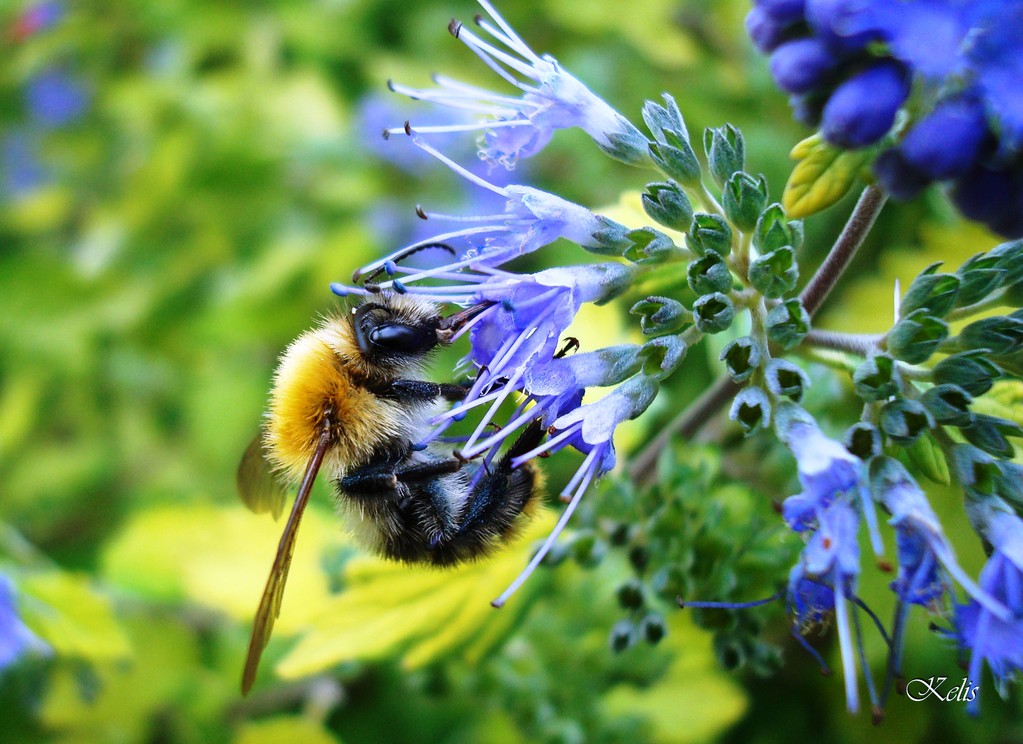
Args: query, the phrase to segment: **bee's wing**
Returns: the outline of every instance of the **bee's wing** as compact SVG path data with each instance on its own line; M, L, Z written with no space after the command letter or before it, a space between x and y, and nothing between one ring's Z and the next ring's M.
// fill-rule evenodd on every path
M318 442L317 447L307 467L279 544L275 558L254 621L242 679L242 693L247 694L253 685L261 655L269 640L276 619L279 615L284 590L293 555L298 528L309 498L315 478L330 442L329 428L325 428Z
M272 467L265 456L262 444L262 433L256 435L246 449L238 466L236 477L238 493L244 504L255 513L271 512L275 520L279 519L284 509L287 495L287 491L277 478Z

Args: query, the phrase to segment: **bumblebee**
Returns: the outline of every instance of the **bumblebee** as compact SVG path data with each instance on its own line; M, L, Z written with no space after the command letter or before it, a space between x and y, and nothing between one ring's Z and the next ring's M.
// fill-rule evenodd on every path
M440 400L457 401L465 398L465 386L420 380L428 356L484 308L483 304L443 318L434 304L407 295L381 294L370 297L346 314L327 318L319 327L300 336L284 351L275 375L263 431L248 448L238 469L238 487L243 500L255 511L282 513L288 484L298 484L298 493L286 524L255 619L242 681L243 694L251 689L260 658L279 612L299 524L318 472L324 471L334 484L340 514L359 542L382 556L401 561L445 566L480 557L513 533L521 514L533 503L540 475L529 462L513 469L512 459L538 446L545 432L538 421L528 426L504 456L490 465L466 466L466 462L436 448L418 449L414 446L428 431L427 420Z

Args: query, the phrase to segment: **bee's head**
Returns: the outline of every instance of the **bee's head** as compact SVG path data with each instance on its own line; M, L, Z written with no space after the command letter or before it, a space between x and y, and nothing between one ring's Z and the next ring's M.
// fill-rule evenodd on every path
M398 370L417 366L441 341L440 331L442 318L434 304L401 295L382 295L367 300L352 310L352 323L356 342L366 362L373 366L382 366Z

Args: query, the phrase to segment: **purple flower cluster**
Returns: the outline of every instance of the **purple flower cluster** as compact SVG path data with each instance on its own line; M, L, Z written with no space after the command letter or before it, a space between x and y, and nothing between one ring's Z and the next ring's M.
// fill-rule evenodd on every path
M866 670L858 617L854 603L860 566L858 535L861 515L866 519L875 551L880 553L881 545L873 503L864 483L863 463L838 443L824 436L812 419L796 405L781 406L775 415L779 436L795 455L802 492L787 499L783 505L783 516L791 529L808 537L799 562L790 573L786 601L793 616L793 635L823 664L818 654L803 640L803 635L823 623L833 614L837 622L848 708L855 712L859 706L855 650ZM873 685L868 685L875 708L878 701Z
M959 616L973 622L979 615L997 624L1009 619L1010 599L982 575L980 587L959 566L937 518L919 487L901 464L885 456L871 459L869 480L864 463L838 443L826 437L804 410L790 404L775 412L778 434L795 455L802 492L785 500L782 515L793 530L808 536L799 562L790 573L786 599L794 624L794 636L823 664L819 656L801 636L834 616L837 624L849 710L855 711L859 705L856 664L861 663L874 710L879 715L893 678L900 674L906 615L911 605L919 605L936 614L947 615L956 604L954 586L957 582L970 597L970 603L961 607ZM861 516L866 524L875 555L883 552L874 505L877 500L891 515L889 523L894 530L899 573L889 586L899 598L891 634L887 633L877 618L855 594L860 565L858 534ZM889 648L890 659L884 691L879 697L866 663L858 611L862 610L878 627ZM1013 544L1017 552L1023 541L1018 539ZM990 658L990 651L981 651L985 658Z
M1023 520L1001 499L990 498L969 505L968 509L975 527L992 547L992 553L980 575L980 588L1008 610L1000 612L974 598L968 604L956 606L956 637L962 647L970 653L968 679L979 685L983 662L987 663L993 674L1000 693L1004 696L1006 684L1023 669ZM968 710L975 714L979 705L979 696L968 703Z
M424 221L454 223L457 228L424 237L354 272L354 286L333 285L336 294L410 293L435 302L482 309L453 336L468 335L472 346L461 367L473 370L474 381L464 400L434 418L434 427L418 446L425 446L474 411L481 413L471 433L458 439L457 457L482 460L479 476L507 442L531 422L539 420L549 436L534 449L519 456L513 465L572 446L585 457L561 495L568 505L552 533L523 572L494 604L503 604L547 554L593 480L614 467L616 458L613 435L617 425L642 413L656 397L660 379L680 363L686 347L679 337L661 337L642 345L628 344L573 354L578 341L562 338L583 303L605 303L629 288L640 267L615 261L566 266L525 274L504 270L503 265L564 238L597 253L616 253L626 228L579 205L526 185L497 183L459 164L423 140L421 134L481 131L480 159L507 167L543 148L556 128L581 127L610 155L632 162L646 156L647 141L635 127L548 56L537 57L485 0L479 1L492 20L475 19L491 42L453 23L450 30L492 69L521 91L519 98L495 94L439 76L437 90L414 90L391 83L394 91L483 117L476 122L387 129L386 136L403 133L421 150L500 202L498 210L464 217L417 210ZM429 249L449 251L452 259L441 263L412 262L408 259ZM501 408L514 403L513 412L493 430ZM602 398L590 400L595 388L610 388Z
M458 217L419 210L424 219L462 222L466 227L430 236L402 248L358 270L353 277L356 286L333 284L335 294L368 296L380 292L408 293L434 302L484 308L453 336L469 335L471 347L461 366L473 369L474 381L464 400L434 419L435 427L419 445L424 447L474 410L483 411L472 432L461 440L457 455L467 460L481 458L485 468L507 441L532 421L540 420L550 437L514 464L571 446L586 457L561 495L568 504L560 522L524 572L495 603L501 605L543 559L593 480L614 467L616 460L613 435L618 424L641 414L656 397L659 379L679 364L686 348L677 337L661 337L642 345L628 344L575 354L569 353L575 344L562 338L583 303L605 303L628 289L639 269L636 265L612 261L558 267L524 275L500 268L503 264L564 238L583 246L600 247L607 234L618 235L626 228L555 195L522 185L497 186L454 162L428 144L409 126L405 130L417 147L441 161L472 184L504 199L503 210L495 214ZM406 259L428 248L449 250L451 261L415 266ZM511 400L517 407L495 432L490 430L501 408ZM606 395L593 402L584 399L593 388L612 388Z
M811 126L819 124L826 140L849 150L877 143L895 127L901 141L879 156L875 168L884 187L897 198L911 198L933 181L951 182L951 196L962 213L1011 238L1023 235L1023 62L1023 0L981 0L975 3L952 0L758 0L747 18L747 28L757 48L771 56L771 71L779 86L790 93L797 118ZM918 112L905 127L897 126L899 113ZM911 107L905 105L915 92Z

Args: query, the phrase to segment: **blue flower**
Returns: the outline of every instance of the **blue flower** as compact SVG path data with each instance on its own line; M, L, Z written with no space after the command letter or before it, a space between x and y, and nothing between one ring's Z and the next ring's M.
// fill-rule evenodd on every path
M423 91L390 82L391 90L414 98L473 112L486 118L478 122L418 128L423 132L482 131L481 158L512 169L519 158L529 157L544 147L556 129L578 127L586 131L605 152L625 162L639 162L647 158L647 140L632 124L565 70L549 55L537 56L497 13L487 0L478 0L493 22L477 16L477 24L496 44L478 36L454 21L450 27L452 33L472 50L484 63L521 92L520 96L510 96L485 90L442 76L435 77L438 88Z
M828 75L834 72L839 62L829 47L820 38L808 37L793 40L780 45L771 56L770 65L771 73L778 85L785 91L795 94L804 94L809 93L825 81Z
M964 216L983 223L993 230L1005 236L1013 238L1023 237L1023 167L1018 164L1007 167L994 166L976 162L966 173L954 181L950 194L953 201Z
M29 115L39 125L46 128L56 128L67 124L81 116L89 105L89 96L84 87L60 68L48 68L30 79L26 88L26 98Z
M447 220L471 225L464 228L439 234L405 247L363 268L354 275L354 282L378 272L401 261L422 247L459 241L467 242L470 247L461 254L458 260L439 267L408 272L400 284L443 275L465 268L493 267L534 251L560 238L565 238L585 247L600 246L598 236L609 229L625 232L620 225L585 208L554 195L525 185L498 186L462 167L419 139L410 127L408 131L416 144L469 181L504 198L503 212L493 214L459 217L421 211L420 215L425 219ZM382 286L394 286L393 281Z
M775 413L776 428L780 438L792 452L797 462L798 478L803 489L802 493L787 498L783 504L783 516L791 528L798 532L813 529L819 521L819 515L837 499L859 499L870 533L873 548L878 555L882 552L882 545L878 531L876 513L863 477L863 463L840 444L824 435L810 416L797 405L785 404L778 407Z
M618 386L601 399L593 403L576 407L556 419L551 428L552 438L532 452L525 453L514 461L513 466L544 452L554 452L570 444L586 454L583 462L560 494L568 503L557 524L522 572L492 604L499 608L524 583L550 550L577 507L584 493L594 479L614 466L615 456L613 433L620 423L637 417L653 402L658 390L658 383L648 375L638 374Z
M958 565L951 547L945 538L940 523L919 486L899 462L887 457L877 459L872 465L872 487L893 517L888 522L895 530L899 572L891 587L902 601L927 607L933 611L941 611L940 601L950 590L949 576L960 584L968 594L990 611L1004 618L1007 614L1006 608L979 587Z
M823 108L821 124L822 134L831 142L844 148L853 149L867 146L877 141L891 129L897 113L909 95L910 81L906 68L895 60L884 60L877 62L838 85Z
M0 672L13 664L27 653L31 653L47 655L51 653L50 647L30 630L20 619L15 606L15 588L7 576L0 574Z
M904 142L879 156L874 169L885 188L897 198L912 198L933 181L953 181L952 199L964 214L1011 238L1023 235L1023 98L1018 94L1023 74L1023 3L1018 0L806 0L805 4L772 0L757 3L747 18L748 31L761 52L772 54L771 69L780 87L791 93L795 118L809 125L821 124L824 136L833 144L850 149L874 144L890 133L898 112L905 110L916 118L907 125ZM904 108L911 87L919 91L910 110Z
M20 129L14 129L4 134L0 144L0 174L2 174L2 194L5 199L15 199L38 187L46 178L46 169L39 159L39 143L31 133Z
M968 511L975 527L992 547L993 551L980 575L980 587L988 594L1007 607L1011 614L1007 617L1000 617L975 599L956 608L956 633L961 646L970 652L968 675L971 684L979 684L983 664L985 660L995 678L999 693L1004 696L1007 682L1023 669L1023 522L1000 498L991 497L983 501L973 501L968 504ZM966 708L975 715L979 704L979 694Z
M35 34L48 29L55 25L63 17L64 8L62 3L53 1L37 3L22 12L15 22L12 31L13 37L19 41L23 40Z
M859 519L855 509L845 501L839 500L818 511L818 526L804 549L799 562L790 574L787 602L793 615L795 627L800 635L824 622L833 612L837 623L848 709L852 712L858 711L857 667L854 651L853 631L850 622L849 603L854 599L860 564L857 534ZM857 646L862 660L862 645L857 642Z

